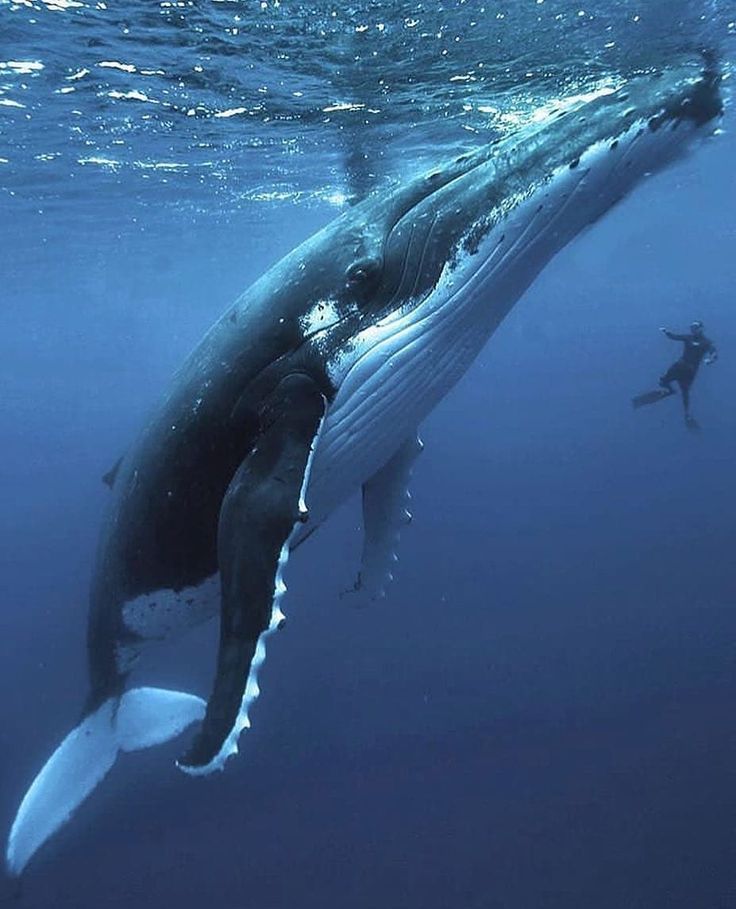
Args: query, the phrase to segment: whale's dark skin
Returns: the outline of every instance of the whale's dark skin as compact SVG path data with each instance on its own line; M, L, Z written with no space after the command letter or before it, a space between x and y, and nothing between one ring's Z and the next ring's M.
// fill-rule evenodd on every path
M674 129L687 120L702 125L720 115L719 76L708 62L704 69L670 68L658 79L650 74L586 105L583 117L572 111L539 130L497 142L356 206L294 251L247 290L211 329L176 377L171 390L117 470L112 486L113 502L102 534L92 586L88 642L91 682L87 712L122 690L131 662L120 654L145 643L123 623L123 605L143 594L193 587L220 571L222 582L221 640L216 681L202 730L182 764L203 767L214 758L233 725L258 636L268 624L278 555L295 525L309 517L298 508L305 470L319 426L337 391L330 377L325 352L348 348L357 332L389 313L420 303L436 285L443 269L461 249L473 254L485 234L507 214L510 206L560 168L574 168L594 143L608 142L614 155L618 135L641 119L651 131ZM332 300L338 319L318 335L305 334L304 317L320 300ZM571 238L561 230L559 247Z

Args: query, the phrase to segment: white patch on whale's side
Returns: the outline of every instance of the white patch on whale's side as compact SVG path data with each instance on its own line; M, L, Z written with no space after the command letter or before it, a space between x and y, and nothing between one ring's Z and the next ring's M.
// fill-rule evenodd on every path
M334 300L321 300L314 304L308 312L299 318L300 324L304 337L308 337L333 326L340 320L340 314Z
M213 575L198 585L179 590L163 589L141 595L125 603L122 608L123 623L127 629L141 639L167 639L205 622L216 615L219 611L221 587L219 573Z
M138 640L120 642L116 648L116 661L119 672L129 671L148 642L172 639L215 617L220 612L220 576L218 572L198 585L177 590L162 589L141 595L123 604L122 611L123 624Z

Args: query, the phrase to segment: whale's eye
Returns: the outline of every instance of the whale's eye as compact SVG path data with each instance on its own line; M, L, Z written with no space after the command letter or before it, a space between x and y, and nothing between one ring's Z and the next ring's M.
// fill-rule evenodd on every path
M348 284L365 284L369 282L374 281L380 276L382 264L380 259L360 259L353 263L348 270L346 275Z
M347 270L346 275L346 285L352 291L362 295L370 293L378 283L382 274L383 266L381 259L377 258L367 258L355 261Z
M348 284L352 285L361 283L366 279L367 271L365 267L359 264L354 264L348 269L347 278Z

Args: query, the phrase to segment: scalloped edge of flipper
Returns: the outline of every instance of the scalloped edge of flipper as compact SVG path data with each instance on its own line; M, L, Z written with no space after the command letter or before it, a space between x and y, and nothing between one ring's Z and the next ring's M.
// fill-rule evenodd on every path
M344 592L358 594L358 604L362 605L385 598L388 587L394 579L393 567L399 561L398 550L402 530L412 522L412 514L410 510L411 496L408 486L416 460L425 447L418 434L413 433L394 454L363 486L363 507L364 539L360 570L353 590Z
M310 445L298 497L298 517L280 551L274 578L274 589L269 624L258 638L248 674L238 716L218 752L206 765L187 764L179 759L175 765L185 774L196 777L206 776L218 771L223 771L228 759L239 753L239 739L243 731L251 727L250 710L260 693L258 675L266 657L266 641L285 621L285 616L281 609L280 604L287 589L284 578L292 546L303 530L303 525L308 517L306 497L314 456L325 419L324 414L319 421Z

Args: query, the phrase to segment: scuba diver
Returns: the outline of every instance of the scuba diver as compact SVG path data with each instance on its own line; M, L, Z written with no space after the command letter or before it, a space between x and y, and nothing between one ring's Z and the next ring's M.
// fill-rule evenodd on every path
M632 403L635 408L662 400L676 393L671 383L678 382L682 398L686 425L693 430L699 427L690 412L690 389L695 378L701 362L712 363L717 359L717 351L715 346L704 334L704 327L702 321L694 321L690 326L690 334L678 334L663 328L659 330L670 339L682 342L684 346L681 357L675 362L659 380L660 388L640 395L632 399Z

